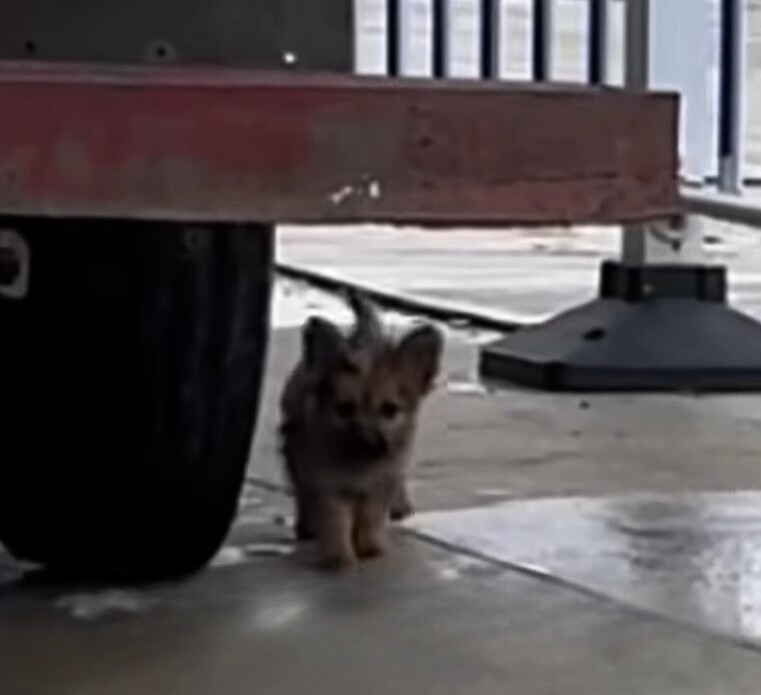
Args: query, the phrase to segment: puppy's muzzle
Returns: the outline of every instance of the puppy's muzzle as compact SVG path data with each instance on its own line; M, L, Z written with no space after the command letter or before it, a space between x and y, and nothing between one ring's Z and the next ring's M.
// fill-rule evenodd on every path
M381 458L388 454L388 446L386 441L380 432L372 428L356 426L351 428L346 439L346 453L353 458L365 462Z

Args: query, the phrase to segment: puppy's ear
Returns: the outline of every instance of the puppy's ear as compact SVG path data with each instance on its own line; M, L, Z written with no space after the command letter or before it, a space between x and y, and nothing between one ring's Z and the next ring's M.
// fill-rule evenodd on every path
M302 346L304 365L311 370L333 369L344 360L346 353L346 341L338 327L325 319L313 317L309 319L303 330L302 337Z
M414 390L419 398L429 393L440 368L441 359L443 351L444 341L442 333L431 325L424 325L412 330L402 338L396 349L397 359L406 381Z

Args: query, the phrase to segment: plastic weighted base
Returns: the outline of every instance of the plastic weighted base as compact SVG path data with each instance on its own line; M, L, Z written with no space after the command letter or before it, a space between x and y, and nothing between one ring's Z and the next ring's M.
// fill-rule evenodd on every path
M720 392L761 391L761 324L726 305L724 271L719 268L626 268L610 263L602 267L601 298L559 315L544 323L521 330L483 349L480 366L482 378L492 381L506 381L546 390L569 391L716 391Z

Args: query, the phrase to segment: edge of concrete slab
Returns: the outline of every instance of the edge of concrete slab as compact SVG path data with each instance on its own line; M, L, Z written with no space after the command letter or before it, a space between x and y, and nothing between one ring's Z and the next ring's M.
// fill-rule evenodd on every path
M542 568L519 562L514 562L441 538L436 535L414 527L408 522L394 524L397 533L442 551L482 563L549 586L559 588L615 608L628 615L645 619L689 633L697 633L710 640L731 645L755 654L761 654L761 644L742 636L697 625L686 620L665 614L653 609L622 601L597 589L558 575ZM247 484L270 493L291 497L287 486L249 474L245 477Z
M474 308L450 302L425 300L407 293L396 292L383 289L293 264L278 262L275 267L276 273L284 278L307 283L328 292L339 293L348 290L354 290L362 293L386 309L408 313L421 314L427 317L453 324L462 323L485 329L508 333L523 329L526 324L504 317L495 316L493 311L480 311Z
M749 638L720 630L698 625L684 619L664 614L654 609L623 601L594 588L531 565L502 559L491 554L467 547L458 543L447 541L433 534L403 524L397 528L402 533L429 545L454 554L491 565L550 586L558 587L609 606L613 606L629 615L638 616L665 625L669 625L683 631L699 633L708 639L733 645L747 651L761 655L761 645Z

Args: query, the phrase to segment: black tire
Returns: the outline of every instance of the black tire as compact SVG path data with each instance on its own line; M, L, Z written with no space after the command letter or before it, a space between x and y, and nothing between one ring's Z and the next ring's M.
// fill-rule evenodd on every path
M75 574L115 574L151 579L189 573L203 566L219 548L234 518L257 414L268 330L273 235L270 227L247 225L207 225L91 220L0 219L0 227L15 229L30 247L30 289L25 299L0 298L0 540L16 557Z

